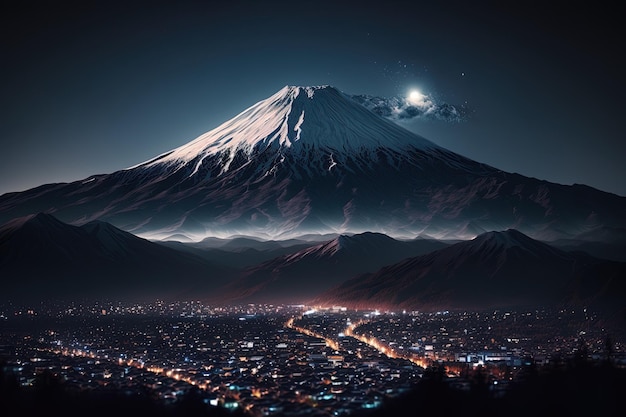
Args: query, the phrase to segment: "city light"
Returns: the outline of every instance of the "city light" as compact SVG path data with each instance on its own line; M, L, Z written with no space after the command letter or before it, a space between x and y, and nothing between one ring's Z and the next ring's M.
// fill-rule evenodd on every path
M14 367L26 375L24 384L31 384L37 369L52 369L67 381L84 389L118 385L147 387L164 401L176 401L182 393L194 387L200 390L207 403L260 412L256 405L262 400L281 406L298 404L304 410L333 403L332 410L349 409L355 403L350 394L368 399L363 403L375 408L382 398L366 397L373 390L392 395L419 381L427 368L434 364L445 364L447 376L457 378L469 369L487 371L494 381L513 381L517 373L501 371L504 364L514 371L527 364L549 364L551 351L560 355L579 354L579 336L591 341L590 347L605 347L604 335L587 324L595 318L592 312L566 310L548 314L540 311L464 313L443 312L395 314L391 312L371 311L367 313L342 309L277 308L263 305L226 308L213 308L196 304L190 306L159 304L124 308L107 306L106 317L101 314L102 308L89 308L84 312L74 309L66 317L71 322L80 315L82 326L51 326L31 337L14 341L24 356ZM616 357L624 350L622 345L616 345ZM284 387L290 387L291 396L284 395ZM499 383L499 389L506 389L507 384ZM239 320L254 315L254 320Z

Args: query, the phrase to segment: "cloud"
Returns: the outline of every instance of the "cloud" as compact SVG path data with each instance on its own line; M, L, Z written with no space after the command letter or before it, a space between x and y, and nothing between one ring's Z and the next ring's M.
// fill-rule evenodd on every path
M465 106L457 106L445 103L437 103L429 96L419 94L416 98L414 95L407 98L397 96L388 98L365 95L354 95L350 97L354 100L375 113L391 120L407 120L414 119L437 120L449 122L461 122L466 120L469 115L469 109Z

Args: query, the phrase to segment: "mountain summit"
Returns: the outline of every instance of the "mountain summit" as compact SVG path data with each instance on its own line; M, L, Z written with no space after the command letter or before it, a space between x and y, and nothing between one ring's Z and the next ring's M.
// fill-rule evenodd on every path
M179 167L189 165L191 176L213 168L211 157L220 156L219 171L217 175L240 168L247 163L254 163L254 158L267 151L273 155L296 152L307 159L305 166L328 172L352 156L360 156L364 162L377 159L392 152L403 152L409 149L443 149L431 142L404 129L385 119L371 116L371 112L331 86L305 87L285 86L274 95L254 105L218 127L200 136L191 142L137 166L148 167L167 164ZM258 169L259 174L268 175L288 164L281 158L266 170Z
M286 86L270 97L250 107L232 119L184 145L127 169L66 184L48 184L18 193L0 195L0 223L38 212L51 213L64 222L80 225L93 220L105 221L123 230L149 238L161 238L180 233L197 241L208 236L224 237L242 235L279 239L310 233L354 234L371 231L398 237L413 237L420 234L438 238L472 238L480 231L516 229L535 238L565 238L603 227L626 228L626 198L579 185L565 186L506 172L461 156L399 126L367 109L348 95L330 86L306 87Z

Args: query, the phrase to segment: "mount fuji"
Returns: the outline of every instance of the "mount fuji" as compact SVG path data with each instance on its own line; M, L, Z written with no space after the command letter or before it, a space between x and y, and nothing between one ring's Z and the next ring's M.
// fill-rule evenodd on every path
M113 173L96 175L69 183L48 184L24 191L0 195L0 223L44 211L69 224L80 225L96 220L105 221L125 231L150 239L162 239L176 234L198 241L207 237L252 236L270 239L285 239L309 233L353 234L367 232L383 233L396 238L422 236L451 239L467 239L488 231L514 228L536 239L567 239L601 228L626 228L626 198L582 185L562 185L503 171L452 152L374 113L346 94L330 86L303 87L286 86L272 96L253 105L232 119L186 144L142 163Z

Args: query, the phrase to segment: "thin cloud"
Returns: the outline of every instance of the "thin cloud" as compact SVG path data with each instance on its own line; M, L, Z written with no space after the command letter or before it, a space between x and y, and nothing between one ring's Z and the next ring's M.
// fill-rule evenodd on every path
M388 98L365 95L352 95L352 99L379 115L394 121L401 120L421 119L438 120L448 122L461 122L466 120L469 114L469 111L466 106L458 106L445 103L436 103L432 97L424 95L420 95L418 99L401 97L397 96Z

